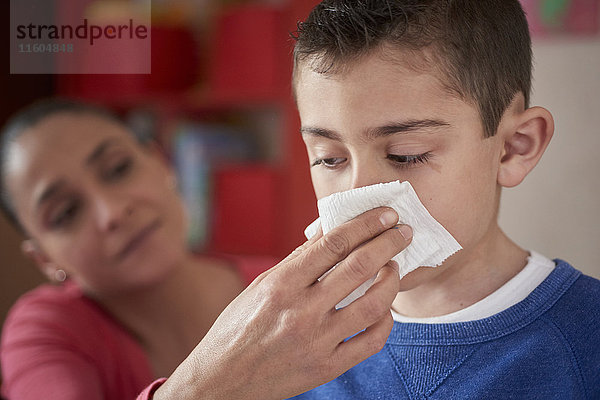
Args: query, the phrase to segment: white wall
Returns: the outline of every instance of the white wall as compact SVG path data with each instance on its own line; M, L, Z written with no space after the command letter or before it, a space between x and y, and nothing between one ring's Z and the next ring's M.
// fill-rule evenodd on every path
M520 186L504 190L500 213L500 224L513 239L524 248L535 250L552 258L560 258L568 261L587 274L600 278L600 37L583 39L550 39L534 41L535 65L532 104L545 107L553 114L555 121L555 134L546 153L538 165Z

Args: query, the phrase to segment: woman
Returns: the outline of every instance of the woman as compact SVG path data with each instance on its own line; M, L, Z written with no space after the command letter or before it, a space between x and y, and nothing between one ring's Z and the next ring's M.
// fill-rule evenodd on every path
M13 308L5 324L2 339L3 392L9 399L114 399L141 398L274 398L288 397L327 381L378 350L391 330L389 307L397 290L398 277L388 260L408 244L392 226L398 221L395 213L382 209L365 214L333 234L312 239L243 290L254 277L248 260L228 260L195 256L185 247L185 216L173 173L153 145L141 145L122 124L102 110L68 100L39 103L17 115L6 127L0 150L2 207L28 237L22 248L51 280L63 282L58 286L43 286L24 296ZM367 296L341 311L333 309L339 300L379 270L379 279ZM316 286L317 277L350 254L338 268ZM364 329L362 333L345 342L344 338Z

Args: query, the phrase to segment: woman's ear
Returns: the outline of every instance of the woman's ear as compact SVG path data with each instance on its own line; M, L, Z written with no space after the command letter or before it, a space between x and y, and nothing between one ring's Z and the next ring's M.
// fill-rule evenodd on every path
M504 146L499 168L498 173L498 183L504 187L512 187L518 185L536 165L542 156L552 137L554 130L554 122L552 116L549 111L541 107L533 107L523 111L517 115L513 115L513 128L504 132Z
M21 244L21 249L24 255L33 261L41 272L51 281L57 281L56 276L58 271L62 271L59 266L50 260L47 256L32 239L25 239ZM62 273L64 274L64 270Z

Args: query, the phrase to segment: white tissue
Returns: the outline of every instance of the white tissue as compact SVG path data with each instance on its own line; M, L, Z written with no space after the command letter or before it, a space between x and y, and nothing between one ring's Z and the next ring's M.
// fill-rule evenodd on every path
M338 226L369 210L382 206L393 208L399 214L399 223L410 225L413 230L413 239L407 248L392 258L398 263L400 279L420 266L433 267L441 265L444 260L462 248L447 230L431 216L419 199L409 182L394 181L389 183L382 183L336 193L321 199L317 203L319 218L305 229L305 236L309 238L316 234L320 222L324 235ZM344 307L364 294L374 281L374 277L358 288L336 306L338 308Z

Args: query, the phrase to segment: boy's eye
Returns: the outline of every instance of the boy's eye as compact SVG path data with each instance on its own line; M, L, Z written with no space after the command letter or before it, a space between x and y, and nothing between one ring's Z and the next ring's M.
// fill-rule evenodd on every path
M390 154L386 157L401 167L407 167L415 164L422 163L426 163L429 159L431 155L427 152L419 155L400 155Z
M346 161L348 159L344 158L338 157L335 157L331 158L316 159L311 165L311 167L318 166L316 165L321 165L327 168L334 168L340 165Z

